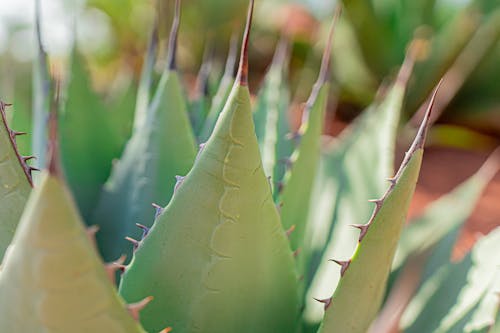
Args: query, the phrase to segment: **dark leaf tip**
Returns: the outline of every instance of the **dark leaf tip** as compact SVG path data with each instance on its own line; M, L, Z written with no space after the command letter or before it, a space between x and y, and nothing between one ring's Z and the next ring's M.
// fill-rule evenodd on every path
M333 41L335 29L342 10L340 5L337 5L334 14L330 28L326 46L323 53L320 71L317 83L321 85L327 81L329 77L330 70L331 56Z
M241 50L239 66L237 80L241 86L248 86L248 47L250 35L251 26L252 22L254 5L254 0L250 0L248 8L246 24L244 34Z
M181 0L175 0L175 11L171 29L169 37L167 60L168 69L175 70L177 66L176 59L177 48L178 38L178 33L180 21L181 11Z
M60 96L61 82L59 78L55 78L55 93L53 101L51 106L51 110L49 115L48 128L49 126L48 157L47 168L50 174L58 177L62 175L60 161L60 155L58 135L58 109L60 105Z

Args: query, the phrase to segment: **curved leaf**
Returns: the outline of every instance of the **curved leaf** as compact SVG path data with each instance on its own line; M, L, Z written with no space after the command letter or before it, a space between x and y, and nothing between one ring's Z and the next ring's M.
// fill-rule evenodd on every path
M428 126L431 108L435 97L434 92L428 111L413 143L406 155L396 175L391 180L391 186L380 199L373 200L376 206L368 223L353 225L360 230L358 245L351 259L339 261L340 260L332 260L341 266L341 278L331 300L327 301L325 316L319 332L324 333L334 332L357 333L366 332L376 315L384 297L385 288L391 265L406 217L407 211L415 189L419 174L423 153L423 147Z

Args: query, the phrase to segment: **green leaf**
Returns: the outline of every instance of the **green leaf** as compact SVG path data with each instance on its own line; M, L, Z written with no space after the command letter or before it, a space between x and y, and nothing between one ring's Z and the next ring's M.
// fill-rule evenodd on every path
M0 201L0 263L5 252L11 241L26 203L32 187L31 171L23 158L18 152L15 140L16 132L11 130L7 124L5 112L5 104L0 101Z
M150 227L155 217L151 204L165 205L169 202L175 187L177 175L184 175L189 171L196 155L195 139L189 121L186 103L183 96L180 80L175 67L175 57L171 55L161 78L154 97L149 106L148 113L143 126L135 131L128 143L120 160L116 162L110 177L105 185L93 218L93 223L98 225L101 230L97 236L101 252L106 260L112 260L124 253L131 254L131 247L124 237L140 238L142 231L136 227L136 222ZM175 45L170 45L169 52L175 52ZM178 22L178 15L174 22L174 27ZM174 34L170 40L177 39Z
M291 169L284 176L284 188L279 198L283 205L281 212L282 222L285 230L293 230L289 236L292 249L299 249L304 250L303 245L310 199L313 188L316 172L318 168L320 157L321 139L330 86L328 82L330 67L330 59L334 28L340 14L340 8L335 14L330 31L327 44L324 52L320 71L318 79L313 88L305 107L302 123L296 136L301 140L298 146L291 156ZM299 273L303 273L304 253L299 260Z
M203 58L196 80L194 98L190 103L189 110L191 122L196 136L198 137L203 128L209 111L208 107L208 103L211 97L210 94L210 82L213 64L213 47L210 41L208 41L205 47Z
M426 59L416 64L415 73L417 73L409 90L406 109L412 112L418 109L427 99L433 88L458 59L469 42L478 31L480 24L480 17L475 6L471 5L458 12L453 19L445 25L428 41L424 41L429 49ZM449 81L451 85L460 84L459 80L455 83L453 79ZM422 115L425 111L425 107L421 109ZM480 59L482 56L482 52L478 53ZM455 70L462 70L458 66ZM477 56L473 54L473 59ZM439 106L437 102L436 106Z
M156 18L152 29L147 51L142 69L137 95L133 129L134 127L134 131L140 129L143 125L147 117L148 107L150 103L151 87L153 79L153 75L156 58L156 54L158 46L158 18ZM158 1L157 5L159 5Z
M69 332L102 332L145 333L126 310L124 302L117 293L85 230L84 225L69 191L61 177L56 129L56 113L52 113L50 124L50 152L47 159L48 169L42 174L39 186L33 191L27 204L12 242L2 264L0 275L0 332L35 332L46 333Z
M208 139L212 132L219 116L229 96L234 80L234 71L237 55L237 39L235 34L231 39L230 46L223 76L212 100L210 108L208 111L203 127L198 136L199 142L204 142Z
M141 321L147 330L155 331L167 324L178 332L211 332L270 333L295 331L298 312L297 293L297 281L292 254L276 208L273 202L269 185L263 171L253 124L247 80L246 41L243 48L238 78L213 133L198 157L193 168L178 187L171 201L157 220L148 234L140 243L131 263L127 268L121 282L120 293L126 300L135 301L144 293L154 295L154 301L141 314ZM245 38L247 42L253 5L251 0Z
M405 312L402 324L406 332L432 332L436 333L481 332L488 332L497 314L498 306L498 298L496 294L500 285L500 272L499 267L500 263L498 255L500 240L500 227L478 241L470 253L458 262L449 262L449 256L439 262L440 266L423 284ZM436 259L436 255L432 255L431 260Z
M254 120L256 133L261 153L264 171L267 176L271 177L273 184L280 183L285 173L287 165L282 162L290 156L293 150L293 144L291 139L286 137L291 132L288 116L288 109L290 102L290 94L287 82L288 75L289 53L288 55L289 42L284 38L279 42L271 65L267 73L262 87L259 92L254 112ZM276 195L278 191L274 191Z
M41 23L41 7L40 0L35 0L35 24L37 43L37 57L34 62L33 75L33 116L32 153L38 158L34 162L34 166L41 168L45 166L45 158L47 143L47 127L46 127L50 105L49 100L50 88L51 82L50 82L47 59L47 55L43 46L42 40Z
M88 74L85 69L80 55L74 54L71 69L71 76L67 92L67 100L59 118L60 124L61 148L63 165L69 186L74 194L76 201L85 220L89 220L91 213L97 204L99 194L103 185L111 172L112 160L118 157L120 153L120 139L115 127L111 126L110 112L106 108L100 98L92 89Z
M372 198L381 197L387 185L386 178L393 174L394 156L397 129L408 79L412 69L414 52L410 50L395 82L382 99L377 100L327 148L320 165L312 198L312 206L309 218L311 228L306 239L306 248L312 246L310 258L306 258L309 271L306 275L306 285L311 284L307 300L306 316L311 320L319 320L323 309L312 297L323 297L333 292L339 278L339 268L327 261L333 256L342 257L350 256L356 245L357 231L347 226L351 224L356 224L369 219L372 212L371 206L366 201Z
M423 148L429 121L430 111L436 94L434 94L424 120L411 147L407 153L397 173L391 180L391 185L382 197L374 201L375 208L368 223L355 225L360 231L358 245L351 259L345 260L333 260L341 266L341 278L332 298L326 301L326 307L325 316L318 332L325 333L333 332L358 333L366 332L376 315L383 300L387 279L400 235L417 182L423 155Z
M437 244L448 234L453 230L459 229L467 220L473 211L481 194L489 182L498 170L500 163L500 149L498 149L476 173L453 190L427 207L422 215L414 220L403 230L394 262L393 263L393 271L402 266L409 257L417 256L431 250Z

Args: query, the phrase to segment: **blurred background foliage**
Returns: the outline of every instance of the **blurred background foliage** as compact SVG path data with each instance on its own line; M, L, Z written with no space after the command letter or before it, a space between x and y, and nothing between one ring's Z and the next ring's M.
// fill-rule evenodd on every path
M430 140L441 145L486 150L497 145L500 137L500 61L500 6L498 0L344 0L344 12L334 42L332 77L335 95L329 109L330 122L326 130L331 134L336 133L374 99L383 82L394 75L404 58L406 49L412 40L421 44L418 64L410 82L406 105L406 118L418 120L418 111L441 76L445 75L444 96L437 104L439 118ZM129 118L133 110L134 92L138 82L152 24L158 18L160 44L157 64L158 72L162 69L174 1L134 0L52 0L44 2L42 20L43 41L51 57L51 66L64 70L75 43L91 75L92 86L106 103ZM307 97L319 65L320 51L324 45L316 45L323 39L336 2L320 0L258 0L250 55L252 70L250 76L252 92L256 92L270 62L278 39L284 34L293 44L290 66L291 84L295 110L299 110ZM196 98L196 78L204 59L212 62L208 90L211 95L222 73L231 35L241 31L247 0L184 0L180 32L179 63L188 96ZM31 70L35 47L33 27L34 0L2 0L8 3L0 9L0 89L2 98L14 104L14 110L20 113L12 125L20 130L28 130L31 108ZM28 154L30 138L21 138L20 148Z

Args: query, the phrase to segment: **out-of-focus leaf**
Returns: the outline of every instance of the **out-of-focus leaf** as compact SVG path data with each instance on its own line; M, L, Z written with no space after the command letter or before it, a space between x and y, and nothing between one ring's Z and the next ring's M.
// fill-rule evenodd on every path
M437 119L462 87L469 76L476 70L478 66L494 49L497 45L500 38L500 8L488 15L487 19L476 29L461 51L456 56L456 58L447 70L443 77L443 81L446 88L435 102L435 112L433 115L433 120ZM420 108L420 114L423 114L425 105Z
M0 277L0 332L73 332L78 333L95 332L144 333L142 329L127 311L124 302L118 295L85 231L84 226L70 193L61 178L44 171L39 184L32 194L21 219L12 244L4 260Z
M420 170L426 133L429 125L429 118L432 105L432 101L422 124L396 175L391 179L389 188L381 198L374 200L376 206L367 224L354 224L360 231L357 247L351 259L336 261L341 267L341 277L332 299L326 301L326 307L325 316L318 332L327 333L332 332L359 333L366 332L376 315L383 300L387 280L402 228L403 228L408 208L414 193Z
M423 54L426 58L415 66L415 78L410 86L406 104L406 109L412 112L416 111L426 100L434 87L454 63L481 25L481 17L476 6L470 5L458 12L455 17L435 34L430 41L422 40L426 44L428 49L426 55L425 48ZM425 105L420 111L420 118L414 122L419 123L425 110ZM446 97L446 91L442 95ZM442 86L447 88L447 85Z
M189 173L177 188L172 200L159 217L143 241L139 243L132 262L126 269L120 288L121 296L130 301L135 301L144 293L154 295L154 300L141 314L141 320L146 329L154 333L168 323L176 332L220 332L261 333L294 332L298 314L297 281L292 254L276 208L272 199L272 194L263 170L253 124L247 78L248 68L246 51L253 5L251 0L238 78L213 132Z
M156 54L158 46L158 19L156 19L151 32L149 43L142 70L137 94L133 129L137 130L142 127L147 117L148 107L150 103L151 93L151 88L152 84L154 67L156 59Z
M83 60L80 56L75 54L72 61L71 74L65 105L59 117L62 158L65 174L84 219L88 221L91 213L97 204L99 193L110 173L112 160L120 155L120 141L114 127L110 123L109 111L105 107L99 97L92 89L88 75L83 65Z
M256 133L262 158L263 166L265 174L272 179L272 185L281 182L286 170L287 165L286 161L293 151L293 141L286 137L291 132L288 115L288 109L290 101L290 95L289 88L287 84L289 58L288 49L288 41L282 39L278 46L271 65L257 97L257 102L254 112L254 120Z
M231 39L228 55L225 66L224 73L218 87L217 91L212 100L210 108L208 111L203 127L198 136L199 142L205 142L211 134L214 128L216 122L226 102L232 87L234 80L235 67L237 56L237 41L236 35L233 35Z
M437 261L440 265L429 278L425 280L417 294L407 309L403 318L402 325L405 332L433 332L437 333L472 332L487 332L495 318L498 307L498 292L500 272L499 267L500 263L498 253L500 249L500 229L498 228L479 241L468 255L459 262L449 262L449 257L440 256L440 260L436 260L439 253L432 254L431 259Z
M196 154L196 147L193 132L189 122L187 108L175 62L177 32L180 10L178 3L170 40L168 60L154 97L149 106L144 124L134 132L120 160L116 162L110 177L105 185L92 221L101 228L97 236L100 249L106 260L112 260L124 253L130 254L132 249L124 237L140 238L142 231L135 225L139 223L150 227L156 214L150 204L166 205L172 196L176 182L176 176L185 175L192 165Z
M35 24L37 45L36 52L36 59L33 66L33 117L32 140L32 153L38 158L34 162L34 166L41 168L45 166L45 157L47 146L47 123L49 108L50 79L48 69L47 56L42 41L40 0L35 0Z
M472 212L481 194L488 183L497 172L500 164L500 147L488 160L479 171L453 190L429 206L420 217L414 220L403 230L393 266L393 270L399 268L406 260L410 256L417 256L433 248L447 234L454 229L460 228L465 222Z
M317 81L313 87L311 94L306 104L301 125L296 136L300 142L297 148L292 154L290 163L291 167L284 177L284 188L278 199L283 205L281 212L282 223L285 230L293 230L289 236L292 249L300 248L303 252L301 257L297 259L300 275L302 272L307 254L304 250L308 249L303 246L310 200L313 188L315 175L320 161L321 138L328 99L330 85L328 81L329 77L331 52L334 29L340 13L340 7L338 7L332 22L327 44L324 52L320 72Z
M22 156L20 156L16 146L16 132L10 129L7 124L5 112L5 104L0 100L0 262L1 262L5 252L11 241L26 203L32 187L31 171Z
M311 236L307 240L313 249L307 266L311 267L306 276L306 286L312 283L309 293L310 297L323 297L332 293L338 279L338 268L327 261L334 255L338 258L349 257L356 246L357 232L347 225L357 224L367 220L372 212L371 206L365 201L382 195L387 184L386 178L393 174L394 156L396 133L407 83L413 63L412 53L408 57L396 81L382 100L376 100L328 149L324 155L317 177L312 202L313 207L309 219ZM311 320L318 320L323 309L308 297L308 307L305 314ZM311 279L316 275L315 281Z
M390 42L392 33L386 23L378 18L371 1L361 0L343 0L342 2L345 9L346 15L350 21L354 29L356 35L365 61L368 65L370 69L380 77L386 76L388 66L393 66L390 63L393 58L391 54L392 50Z

